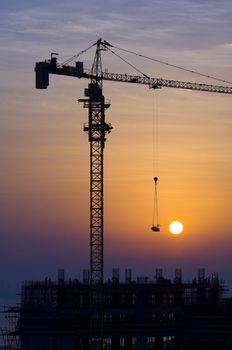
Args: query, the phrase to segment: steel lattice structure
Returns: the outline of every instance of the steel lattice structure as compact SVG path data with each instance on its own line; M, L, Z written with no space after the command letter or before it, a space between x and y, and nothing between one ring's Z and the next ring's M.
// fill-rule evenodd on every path
M96 44L96 52L91 72L92 76L91 82L85 92L85 96L89 98L84 101L84 107L88 107L88 116L89 122L87 126L84 126L84 131L88 132L90 145L90 280L91 284L102 284L104 279L104 239L103 235L104 229L104 146L106 139L106 133L111 131L112 127L105 122L105 109L111 105L105 103L105 99L102 93L102 80L98 78L102 73L101 52L102 48L100 39Z
M90 278L91 284L103 283L104 259L104 242L103 238L104 226L104 200L104 154L105 134L111 131L112 128L110 124L105 124L105 109L110 106L105 104L105 100L100 87L97 83L89 85L89 90L93 87L98 87L100 95L97 97L90 93L90 97L89 100L84 102L84 107L88 107L89 113L89 122L88 126L84 126L84 131L88 132L90 145Z

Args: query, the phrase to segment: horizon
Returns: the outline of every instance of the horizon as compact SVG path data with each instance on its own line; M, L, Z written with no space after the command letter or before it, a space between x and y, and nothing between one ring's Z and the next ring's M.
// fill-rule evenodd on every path
M49 58L51 52L59 52L61 62L84 49L101 37L114 45L228 81L232 81L231 62L232 43L230 34L232 3L227 0L209 2L205 1L148 1L110 1L105 5L103 0L97 4L92 0L85 4L71 0L65 4L61 1L13 1L1 4L1 34L0 39L2 50L0 71L2 76L1 93L2 98L0 122L1 195L0 227L2 252L0 258L1 288L10 283L14 292L23 281L55 276L58 268L64 268L72 278L89 266L89 149L88 136L81 130L88 117L87 112L76 100L83 97L88 80L51 75L48 90L40 91L35 89L34 64ZM192 276L201 266L210 274L216 271L232 291L231 260L232 226L230 209L232 202L232 119L230 114L232 100L230 95L163 88L157 92L144 86L103 82L103 95L111 100L111 106L106 113L106 119L114 128L107 138L105 149L105 248L106 275L113 267L130 268L139 273L152 274L156 267L163 267L164 275L171 275L176 267L182 267L183 276ZM215 81L160 65L121 54L148 76L177 80L205 82L220 85ZM161 232L157 235L151 231L154 195L154 176L159 176L158 199ZM103 52L103 66L113 72L138 74L111 55ZM168 232L168 226L172 220L180 220L184 226L184 232L176 238ZM81 57L86 68L92 66L94 51ZM5 297L13 295L6 287Z

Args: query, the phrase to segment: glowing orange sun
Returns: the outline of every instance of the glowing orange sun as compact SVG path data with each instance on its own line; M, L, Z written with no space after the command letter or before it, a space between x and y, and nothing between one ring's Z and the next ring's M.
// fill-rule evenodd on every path
M172 234L177 235L181 233L182 233L183 229L184 228L182 223L179 221L175 221L171 222L169 226L169 230Z

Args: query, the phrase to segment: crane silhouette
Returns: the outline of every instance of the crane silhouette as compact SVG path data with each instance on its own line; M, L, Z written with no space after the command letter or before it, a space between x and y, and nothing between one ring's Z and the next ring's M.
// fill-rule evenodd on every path
M110 103L105 101L102 84L104 80L107 81L147 85L151 88L156 89L164 87L216 93L232 94L232 87L227 86L213 85L183 81L149 77L137 69L140 75L135 75L115 73L103 71L102 67L101 52L108 50L114 53L112 49L114 46L101 39L79 54L74 56L61 65L57 61L57 53L52 53L50 59L42 62L37 62L35 68L37 89L46 89L49 85L49 74L63 75L78 78L84 78L90 80L88 87L85 91L85 98L79 100L88 111L88 123L84 125L84 131L88 133L88 137L90 144L90 281L91 285L103 284L104 278L104 149L106 138L106 134L111 132L112 128L111 124L106 122L105 117L105 110L110 107ZM93 46L97 46L91 71L85 71L83 62L79 61L75 61L75 66L67 65L74 59L78 58L80 54L85 52ZM197 73L203 76L226 82L220 79L203 74ZM197 72L182 68L193 73ZM129 64L134 68L133 64ZM130 52L128 50L123 51ZM181 67L173 66L177 68Z

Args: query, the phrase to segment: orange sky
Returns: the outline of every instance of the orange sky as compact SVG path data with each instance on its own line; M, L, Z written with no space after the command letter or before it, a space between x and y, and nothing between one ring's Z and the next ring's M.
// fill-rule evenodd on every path
M107 138L105 153L105 249L106 262L110 270L113 266L132 267L141 274L152 274L155 268L162 266L170 272L181 265L187 276L203 265L211 272L218 271L229 280L230 276L232 181L232 120L231 116L232 96L228 95L189 91L164 88L155 92L143 86L105 82L104 95L111 100L111 106L105 115L114 128ZM8 274L14 274L17 265L19 279L39 277L60 267L66 268L73 274L88 266L89 242L89 146L87 136L82 130L83 123L87 121L87 112L76 100L83 97L87 81L64 77L51 77L50 87L44 91L34 90L34 62L49 58L49 50L62 51L64 57L71 56L75 50L79 51L98 39L92 26L92 33L85 32L76 42L61 40L47 29L43 39L37 37L38 31L31 21L20 35L26 50L19 46L18 37L10 37L10 29L14 25L10 22L4 25L12 44L8 46L4 40L4 63L8 61L7 69L2 69L2 76L7 85L2 87L3 100L0 123L1 167L1 209L0 220L3 251L2 262ZM216 18L213 12L207 12L208 30L203 37L194 37L194 29L204 17L200 9L197 18L195 5L191 1L192 7L184 9L193 22L189 30L189 40L184 36L180 39L181 24L173 17L173 27L166 31L161 24L158 33L151 20L150 31L140 31L141 37L137 39L133 34L134 22L129 22L122 16L122 22L129 31L127 37L121 32L115 38L115 28L111 28L105 39L118 45L181 65L231 80L231 44L226 37L213 37L214 24L209 21ZM136 60L135 64L150 76L185 80L198 81L198 77L187 75L180 71L173 71L162 66ZM159 176L158 193L161 233L157 235L151 231L154 193L153 176ZM131 69L106 55L105 67L113 71L132 73ZM183 234L177 237L168 232L168 224L175 219L182 221L185 227ZM30 16L26 10L19 13L18 21L23 25L23 16ZM81 29L72 27L64 32L67 39L69 31L78 34ZM139 26L146 22L145 5ZM93 58L93 50L92 55L82 57L88 65ZM154 141L157 152L153 153L153 132L158 138ZM32 17L40 14L37 9L30 9ZM109 19L100 18L102 24L111 23ZM225 27L229 28L225 12L224 19ZM105 34L102 28L98 36ZM26 37L29 29L31 38ZM18 51L11 55L13 48ZM164 9L160 3L160 11ZM116 17L116 9L112 9ZM153 130L154 119L156 126Z

